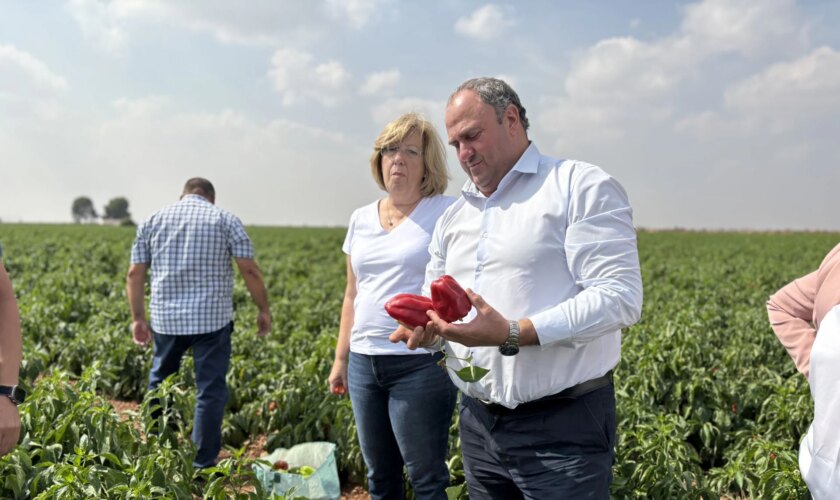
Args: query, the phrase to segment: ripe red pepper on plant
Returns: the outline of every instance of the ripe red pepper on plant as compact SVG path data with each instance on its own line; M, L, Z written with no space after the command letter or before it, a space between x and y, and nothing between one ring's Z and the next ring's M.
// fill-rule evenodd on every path
M386 302L385 308L389 315L398 321L414 328L418 326L425 326L429 320L426 311L434 309L431 299L420 295L406 293L402 293L394 296Z
M431 283L431 299L434 309L443 320L450 323L459 320L468 314L472 306L471 302L464 289L459 285L455 279L448 275L443 275Z

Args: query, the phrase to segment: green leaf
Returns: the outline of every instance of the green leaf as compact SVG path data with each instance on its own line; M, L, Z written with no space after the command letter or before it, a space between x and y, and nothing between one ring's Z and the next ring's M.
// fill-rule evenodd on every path
M489 369L488 369L471 365L458 370L454 373L462 380L466 382L476 382L482 378L488 373L489 373Z
M460 500L464 495L466 488L466 483L461 483L463 484L447 487L445 491L447 496L447 500Z

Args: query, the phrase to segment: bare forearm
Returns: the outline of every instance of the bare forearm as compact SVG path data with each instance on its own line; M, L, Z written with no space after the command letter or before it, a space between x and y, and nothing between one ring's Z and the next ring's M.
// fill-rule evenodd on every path
M242 272L242 276L245 282L246 286L253 301L261 312L269 312L269 307L267 290L264 284L263 278L259 270L255 265L251 268L247 269Z
M22 344L19 311L10 279L4 268L0 268L0 385L17 385L22 355Z
M8 298L4 297L0 303L0 385L14 385L18 384L18 378L22 356L22 344L19 315L16 302L13 297Z
M345 362L349 359L351 329L352 329L354 318L353 298L345 296L342 307L337 344L336 343L335 361Z
M132 266L127 277L127 295L133 321L146 321L145 304L145 268L142 269Z
M346 259L346 280L345 292L342 306L339 329L339 334L337 342L334 362L346 364L349 358L351 332L355 319L355 312L354 305L357 294L356 281L356 277L352 267L351 257L347 254Z

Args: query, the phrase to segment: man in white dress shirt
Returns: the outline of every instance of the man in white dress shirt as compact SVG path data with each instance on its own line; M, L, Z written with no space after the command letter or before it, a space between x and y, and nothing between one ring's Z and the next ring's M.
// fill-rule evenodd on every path
M448 365L456 371L470 363L491 370L482 380L468 384L452 373L452 379L462 392L460 434L464 467L471 499L556 498L608 498L616 430L615 403L612 370L619 362L621 329L637 322L641 316L642 288L632 211L623 187L600 168L580 161L555 159L542 155L527 136L528 121L517 94L503 80L480 77L463 83L449 98L445 117L448 139L469 179L462 189L462 196L440 217L432 237L424 290L428 296L430 281L447 273L467 289L474 308L462 323L448 324L431 311L429 324L411 332L403 328L392 334L392 341L405 341L410 348L427 347L444 338Z

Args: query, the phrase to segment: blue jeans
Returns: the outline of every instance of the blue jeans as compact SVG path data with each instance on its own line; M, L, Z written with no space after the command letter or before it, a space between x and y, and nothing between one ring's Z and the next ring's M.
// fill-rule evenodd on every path
M470 500L496 499L500 500L566 498L574 499L583 498L609 499L609 487L612 478L616 425L614 386L610 384L575 398L564 398L536 408L520 407L513 410L490 409L477 400L463 396L460 410L460 432L462 455Z
M405 464L416 499L446 499L445 488L449 486L449 475L446 460L449 431L457 390L442 367L437 365L443 354L393 355L364 355L351 352L348 369L348 384L361 450L368 469L368 487L371 499L404 499L403 480L403 465Z
M179 370L182 357L188 348L192 348L197 389L192 440L198 449L193 464L196 468L212 467L216 463L216 459L221 448L221 426L228 395L226 379L231 353L231 335L234 327L232 322L221 329L207 334L185 335L167 335L154 332L154 355L152 367L150 371L148 389L154 389L165 379Z

